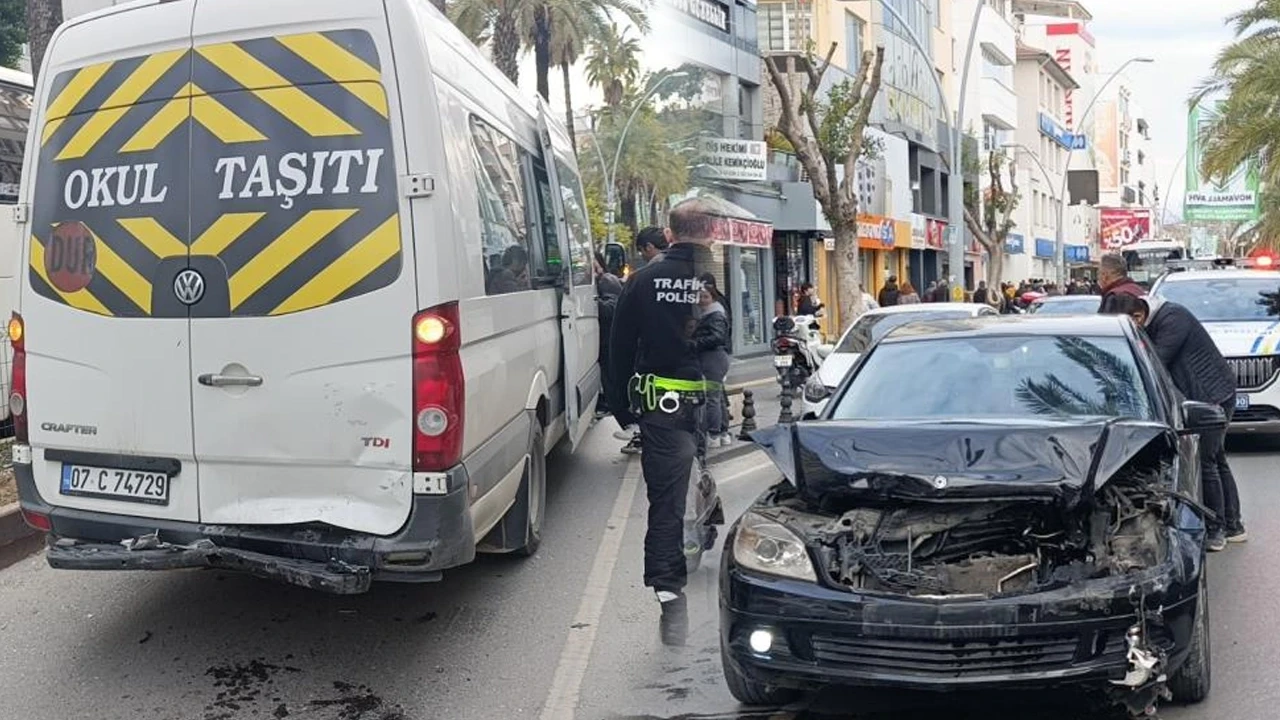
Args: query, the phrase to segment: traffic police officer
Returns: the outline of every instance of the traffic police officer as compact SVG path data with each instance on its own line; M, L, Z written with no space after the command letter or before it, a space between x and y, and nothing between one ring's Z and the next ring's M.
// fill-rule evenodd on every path
M712 209L705 200L691 199L672 208L666 233L670 245L662 259L648 264L630 276L617 302L611 337L611 376L617 397L610 407L631 409L617 413L619 423L627 426L633 413L638 419L645 446L640 459L649 503L648 522L644 545L644 584L654 590L662 607L661 638L665 645L684 645L688 627L687 602L683 593L687 576L683 531L689 480L699 448L702 405L709 390L692 338L701 285L700 276L711 269Z

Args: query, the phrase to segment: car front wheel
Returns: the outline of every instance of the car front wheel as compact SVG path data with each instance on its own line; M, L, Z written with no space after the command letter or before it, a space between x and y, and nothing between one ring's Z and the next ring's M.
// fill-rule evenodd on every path
M1208 697L1211 684L1211 658L1210 625L1207 568L1202 567L1198 603L1188 655L1184 662L1170 678L1168 686L1176 703L1199 703Z

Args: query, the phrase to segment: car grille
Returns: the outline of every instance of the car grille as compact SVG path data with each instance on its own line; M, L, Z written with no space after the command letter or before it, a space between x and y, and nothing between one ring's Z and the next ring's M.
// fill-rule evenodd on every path
M1280 421L1280 410L1273 407L1261 405L1255 405L1245 410L1239 410L1235 411L1232 417L1232 423L1254 423L1273 422Z
M1232 368L1235 374L1237 388L1242 391L1258 390L1270 383L1280 369L1280 363L1277 363L1277 356L1262 356L1258 357L1239 357L1227 358L1227 362Z
M1121 631L1102 635L1060 635L972 640L953 640L851 637L816 634L810 639L813 659L821 663L854 671L918 676L924 678L948 678L1044 672L1071 667L1081 663L1096 664L1113 662L1124 664L1126 645Z

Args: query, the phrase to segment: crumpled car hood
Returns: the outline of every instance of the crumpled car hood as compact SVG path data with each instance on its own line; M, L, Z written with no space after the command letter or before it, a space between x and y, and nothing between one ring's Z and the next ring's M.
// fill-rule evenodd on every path
M819 502L838 498L875 497L966 498L1046 496L1071 501L1090 494L1156 438L1166 437L1174 448L1172 429L1161 423L1132 420L1100 419L1068 423L1028 420L1011 423L957 420L917 422L818 421L776 426L753 433L754 438L807 502Z

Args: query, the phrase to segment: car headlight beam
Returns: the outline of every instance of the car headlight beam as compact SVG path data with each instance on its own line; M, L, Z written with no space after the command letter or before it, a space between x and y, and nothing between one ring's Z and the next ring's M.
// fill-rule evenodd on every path
M803 541L794 533L781 524L752 512L747 512L738 525L733 548L734 559L743 568L765 574L813 582L817 582L816 572Z

